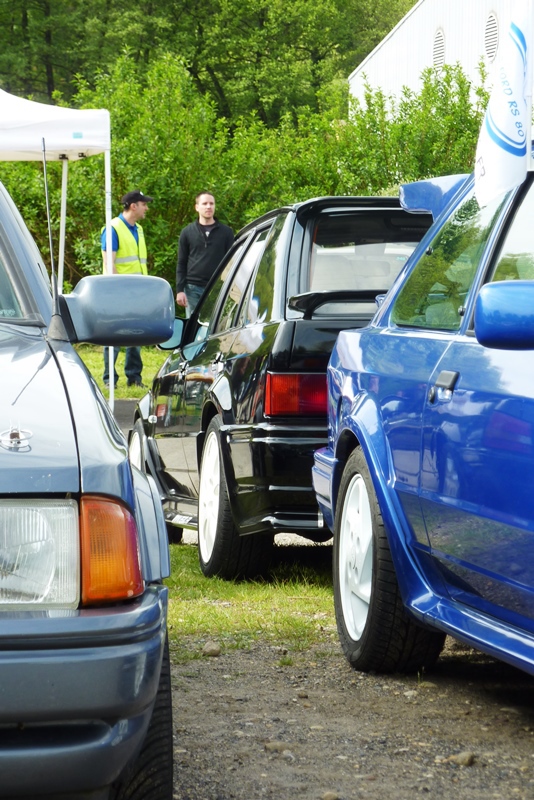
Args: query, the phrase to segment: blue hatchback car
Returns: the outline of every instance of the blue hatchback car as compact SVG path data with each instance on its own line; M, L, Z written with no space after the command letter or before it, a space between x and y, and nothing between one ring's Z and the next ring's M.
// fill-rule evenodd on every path
M367 328L340 333L328 368L329 418L328 446L316 453L313 474L314 487L326 522L334 534L334 588L337 625L344 653L355 670L408 671L431 665L439 656L446 633L534 675L534 180L532 174L522 187L481 208L476 201L472 179L467 179L419 245ZM421 207L434 195L432 182L406 187L406 192L421 192Z
M40 254L10 197L0 184L0 692L0 797L170 800L172 796L172 726L169 657L167 639L167 590L162 581L169 573L168 543L162 508L154 482L129 464L127 444L106 402L73 346L77 341L118 346L158 343L171 335L174 316L173 292L165 280L143 276L96 276L82 279L70 296L55 296Z

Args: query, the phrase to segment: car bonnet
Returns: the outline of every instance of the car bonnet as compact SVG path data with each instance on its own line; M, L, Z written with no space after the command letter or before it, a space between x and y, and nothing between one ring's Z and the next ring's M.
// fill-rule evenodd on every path
M0 494L37 495L54 492L77 492L79 488L79 469L76 440L69 406L62 379L53 356L40 332L35 329L25 329L11 325L0 325L0 361L1 387L0 398Z

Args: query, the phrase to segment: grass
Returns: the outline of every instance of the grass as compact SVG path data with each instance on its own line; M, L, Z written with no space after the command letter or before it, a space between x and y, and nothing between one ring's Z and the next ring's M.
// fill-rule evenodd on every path
M335 636L330 560L330 547L280 547L269 580L252 582L234 582L204 577L199 566L196 545L171 545L172 576L166 581L170 591L169 618L169 635L174 658L182 661L200 657L200 647L190 647L186 639L216 640L224 651L249 648L256 640L285 649L280 665L292 665L292 652L305 650Z
M86 344L81 344L76 346L77 351L106 397L110 396L109 391L104 385L102 378L104 367L103 347ZM143 363L142 380L146 387L150 386L154 377L169 354L153 347L141 347L141 355ZM143 397L146 392L146 388L132 386L128 388L124 370L125 352L122 348L117 360L116 367L119 379L115 392L115 399L135 399Z

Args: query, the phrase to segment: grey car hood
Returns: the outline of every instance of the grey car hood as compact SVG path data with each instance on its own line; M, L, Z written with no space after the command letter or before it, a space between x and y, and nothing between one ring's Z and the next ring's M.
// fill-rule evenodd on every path
M77 445L69 406L63 382L55 360L39 329L0 324L0 494L41 495L53 492L78 492L80 483Z

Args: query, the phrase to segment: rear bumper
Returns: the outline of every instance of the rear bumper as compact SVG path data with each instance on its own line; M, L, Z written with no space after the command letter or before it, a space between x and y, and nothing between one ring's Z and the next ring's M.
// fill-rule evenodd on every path
M333 481L338 462L329 448L323 448L315 452L312 474L312 481L315 494L326 524L332 532L334 528L334 513L332 493Z
M0 618L2 634L0 641L0 772L2 776L1 797L90 791L109 785L121 772L140 746L149 723L158 686L166 629L167 588L152 585L138 602L118 607L82 611L63 616L52 616L31 612Z
M323 539L323 524L312 485L311 472L315 450L325 445L327 438L326 423L312 422L295 426L264 423L252 426L222 426L221 431L221 444L229 495L235 522L241 534L248 534L260 532L292 532L318 539Z

